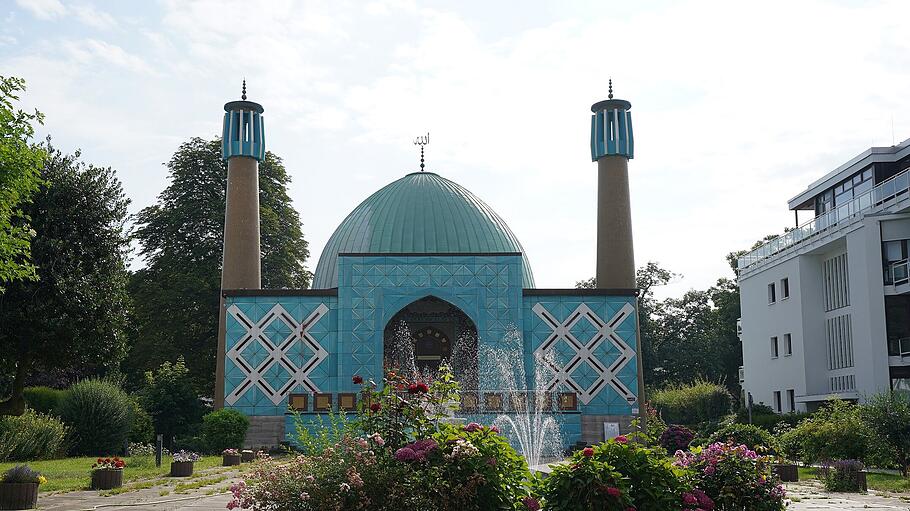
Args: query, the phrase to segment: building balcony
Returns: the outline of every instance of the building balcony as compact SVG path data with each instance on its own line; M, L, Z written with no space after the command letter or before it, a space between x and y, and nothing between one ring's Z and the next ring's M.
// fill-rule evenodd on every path
M903 259L903 260L891 262L884 267L884 285L899 286L910 283L910 265L908 265L908 259Z
M837 206L832 210L816 217L794 229L781 235L738 258L738 270L742 271L766 263L776 256L812 240L818 239L824 234L834 232L861 220L868 213L882 210L910 198L910 168L882 182L866 192L841 205Z

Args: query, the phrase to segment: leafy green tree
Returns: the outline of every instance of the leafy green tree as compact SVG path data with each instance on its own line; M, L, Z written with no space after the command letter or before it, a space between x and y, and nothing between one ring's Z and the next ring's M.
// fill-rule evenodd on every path
M889 446L891 451L895 454L897 463L903 476L907 476L910 459L910 397L906 393L894 391L873 396L871 400L860 409L861 415L868 427Z
M138 375L180 355L184 356L198 392L208 394L212 391L214 380L223 238L227 164L221 159L221 141L194 138L181 145L168 164L170 184L159 196L156 204L144 209L138 214L135 236L147 266L134 274L129 285L134 301L135 328L130 355L125 367L127 374ZM269 152L259 168L262 283L265 288L308 288L311 277L304 264L309 254L298 213L293 209L287 190L290 178L280 158Z
M204 409L193 386L193 382L182 356L175 363L165 362L155 371L145 372L145 385L140 392L142 405L152 418L156 433L163 434L168 443L175 436L192 432L201 424Z
M15 109L14 104L19 98L17 94L25 89L24 79L0 76L0 286L22 279L33 280L37 278L35 266L30 262L30 242L34 232L20 209L38 189L40 181L40 170L46 154L42 147L32 142L34 134L33 123L42 123L43 117L40 112L28 113Z
M13 282L0 297L0 360L16 366L11 398L0 404L0 413L19 414L24 408L23 393L27 376L57 367L77 367L82 375L89 375L116 366L125 353L125 330L127 305L125 256L128 244L124 230L128 201L112 168L92 166L79 161L80 154L65 155L47 143L48 158L40 174L44 183L23 212L31 218L31 225L37 234L31 243L32 259L37 267L38 280Z

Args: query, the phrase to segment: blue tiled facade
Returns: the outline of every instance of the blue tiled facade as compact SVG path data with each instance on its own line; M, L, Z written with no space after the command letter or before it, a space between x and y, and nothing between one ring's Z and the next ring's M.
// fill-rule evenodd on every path
M378 380L382 374L384 329L392 317L405 306L430 295L460 308L476 325L480 345L495 346L501 343L507 331L516 328L522 331L524 362L529 375L537 354L553 361L555 374L546 391L577 393L578 412L558 414L567 444L581 438L581 415L630 415L637 406L638 382L637 375L635 294L590 291L523 289L524 262L521 253L485 255L457 254L398 255L342 254L338 263L338 289L237 293L227 295L225 405L253 416L285 416L290 393L336 393L356 391L351 379L354 374ZM292 420L286 419L286 433L293 433ZM477 417L490 423L489 414Z

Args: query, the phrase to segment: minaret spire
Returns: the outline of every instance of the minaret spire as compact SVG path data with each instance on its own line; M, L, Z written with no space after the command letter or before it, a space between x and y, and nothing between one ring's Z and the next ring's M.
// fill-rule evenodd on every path
M415 139L414 144L420 146L421 153L420 162L420 171L424 172L425 168L424 147L429 144L429 131L426 136L420 136Z
M242 94L241 99L245 101L247 99L246 90L246 85L245 78L243 79L242 90Z
M608 81L608 99L613 99L612 79L610 78Z

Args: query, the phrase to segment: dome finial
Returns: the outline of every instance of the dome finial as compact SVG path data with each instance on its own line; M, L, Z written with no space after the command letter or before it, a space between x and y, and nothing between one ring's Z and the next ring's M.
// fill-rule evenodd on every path
M608 81L609 84L608 89L608 99L613 99L612 81L611 77Z
M246 90L246 85L245 78L243 79L242 90L242 94L241 99L245 101L247 99Z
M419 136L415 139L414 144L420 146L421 153L420 164L420 171L424 172L425 167L424 158L424 146L429 145L429 131L426 136Z

